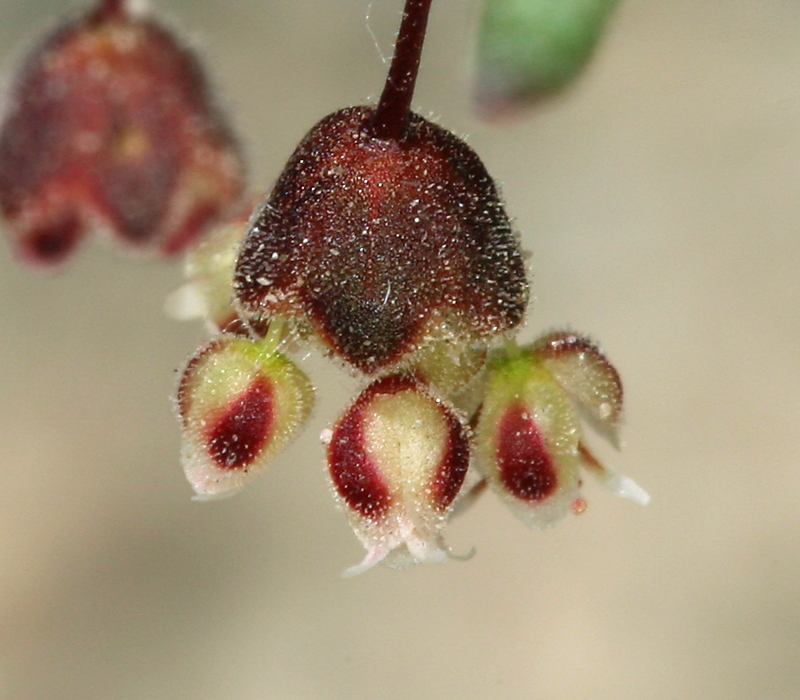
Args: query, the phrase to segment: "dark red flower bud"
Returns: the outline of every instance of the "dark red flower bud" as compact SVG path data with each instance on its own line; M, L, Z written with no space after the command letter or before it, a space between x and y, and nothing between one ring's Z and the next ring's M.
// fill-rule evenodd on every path
M372 373L391 366L439 334L442 325L461 328L467 339L490 337L519 325L527 302L527 283L520 249L493 182L477 155L455 135L412 113L402 140L379 139L372 132L376 109L355 106L329 115L310 131L291 158L245 242L237 264L235 288L242 311L254 319L282 315L306 321L334 352L363 372Z
M22 259L35 264L54 264L64 260L88 230L104 229L131 246L168 255L179 253L196 240L206 226L239 197L244 182L241 160L230 131L212 101L203 72L193 54L178 44L172 34L150 19L133 15L123 2L106 0L94 11L58 29L30 54L12 91L0 136L0 204Z

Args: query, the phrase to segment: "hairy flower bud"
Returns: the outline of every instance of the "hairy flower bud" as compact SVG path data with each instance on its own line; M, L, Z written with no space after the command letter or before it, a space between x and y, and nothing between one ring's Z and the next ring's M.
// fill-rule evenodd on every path
M0 204L21 259L32 264L53 265L65 259L89 229L109 232L130 247L172 256L188 248L217 216L238 199L243 187L243 166L231 133L211 99L204 75L194 55L178 44L172 34L153 21L129 11L125 2L105 0L96 10L56 30L28 58L12 90L0 134Z
M184 263L184 273L188 282L173 292L165 301L165 309L170 316L179 320L203 319L211 332L236 331L242 326L239 316L233 304L233 277L236 259L247 229L252 210L251 206L243 206L239 211L212 228L198 246L189 251Z
M577 418L566 393L542 365L526 357L494 371L480 414L477 430L480 464L489 482L517 515L528 524L543 525L555 522L567 512L579 495L579 427Z
M364 390L335 425L329 437L328 452L329 473L338 499L346 511L353 529L368 551L362 564L349 570L348 574L356 574L382 561L398 568L421 562L444 560L450 553L443 541L442 534L455 499L462 487L469 465L469 436L465 423L452 407L433 396L417 378L407 375L392 375L376 381Z
M261 344L238 336L222 335L201 348L190 360L180 382L176 403L183 430L182 461L187 478L199 497L208 498L229 495L239 490L273 458L296 434L313 406L313 388L305 374L292 362L276 350L271 338Z
M327 116L310 131L294 153L246 239L237 264L235 283L240 310L250 319L269 318L275 314L294 318L309 325L331 350L363 373L374 373L395 366L433 338L441 336L443 327L463 329L467 342L477 342L519 325L527 302L527 284L520 248L493 182L477 155L460 138L415 114L408 114L408 127L401 140L379 138L372 133L376 109L355 106Z
M631 480L617 475L603 467L582 443L581 431L576 407L582 408L613 437L622 407L622 388L617 372L600 351L589 340L567 333L557 333L545 337L528 349L511 348L495 357L490 368L487 392L480 412L476 433L480 466L489 482L517 516L529 525L544 526L552 524L571 511L582 512L586 505L580 494L581 479L579 467L588 468L607 487L618 494L643 504L650 500L647 494Z

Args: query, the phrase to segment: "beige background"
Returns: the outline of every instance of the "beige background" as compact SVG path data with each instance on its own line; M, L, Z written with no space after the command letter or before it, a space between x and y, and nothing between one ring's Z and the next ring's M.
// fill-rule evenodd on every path
M800 661L800 9L794 0L624 0L592 72L569 97L502 128L478 123L469 112L467 64L477 3L436 0L416 105L471 141L502 185L510 210L533 253L535 303L525 338L565 325L599 338L625 379L627 394L626 448L620 455L594 440L606 462L638 479L654 496L645 510L588 484L589 512L549 532L530 532L489 497L452 525L449 540L459 551L478 546L473 561L397 572L380 569L351 581L338 576L363 553L327 493L317 435L348 397L352 383L317 362L323 401L307 434L243 495L215 504L193 504L178 463L178 433L168 402L177 369L203 336L199 326L171 323L161 312L162 298L181 281L178 267L130 260L93 241L59 277L36 275L19 268L4 245L0 259L0 698L18 700L249 700L257 698L571 700L784 700L798 697ZM158 6L202 47L248 145L256 187L267 189L303 132L328 111L378 95L385 70L365 23L369 1L161 0ZM0 0L0 59L6 68L42 30L78 2ZM400 0L374 0L369 22L380 48L389 54Z

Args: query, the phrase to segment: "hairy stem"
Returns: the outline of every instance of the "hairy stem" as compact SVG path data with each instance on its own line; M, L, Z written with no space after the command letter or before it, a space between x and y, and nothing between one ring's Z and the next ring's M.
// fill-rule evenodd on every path
M386 82L372 125L372 133L376 138L388 140L402 140L405 136L411 110L411 106L426 30L432 0L406 0L403 18L397 38L393 58Z

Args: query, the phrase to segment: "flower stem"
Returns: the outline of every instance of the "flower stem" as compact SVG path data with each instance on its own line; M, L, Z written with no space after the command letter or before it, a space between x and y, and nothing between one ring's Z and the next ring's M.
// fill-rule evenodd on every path
M403 18L396 41L394 54L383 92L372 123L372 134L379 139L400 141L404 139L411 111L411 106L426 30L432 0L406 0Z
M264 347L268 348L270 352L272 352L279 348L285 337L286 333L288 327L286 321L283 317L277 316L271 320L267 335L263 342Z
M520 358L523 354L522 350L519 346L515 338L510 338L505 341L504 348L506 356L509 360L516 360Z

